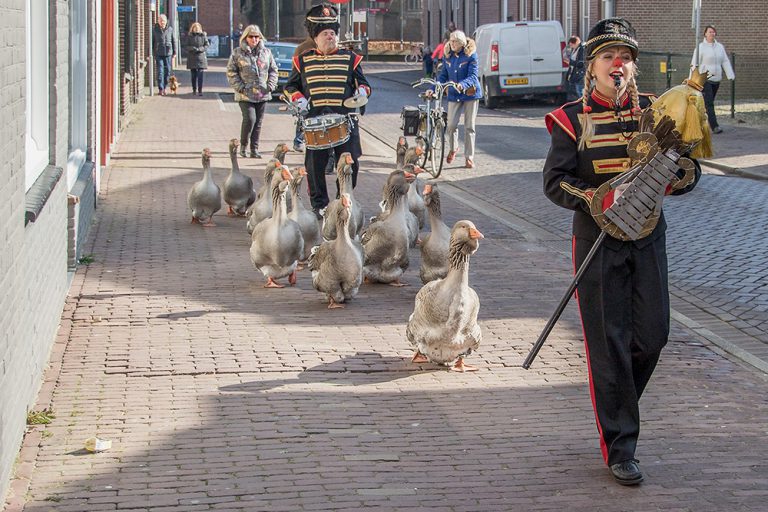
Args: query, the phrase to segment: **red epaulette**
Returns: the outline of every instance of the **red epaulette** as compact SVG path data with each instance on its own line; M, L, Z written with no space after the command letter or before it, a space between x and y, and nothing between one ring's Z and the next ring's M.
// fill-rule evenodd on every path
M578 100L573 102L567 103L561 107L549 113L545 117L545 123L548 131L551 135L554 124L556 124L562 128L574 141L577 141L576 133L570 120L564 110L565 107L579 102L582 100Z

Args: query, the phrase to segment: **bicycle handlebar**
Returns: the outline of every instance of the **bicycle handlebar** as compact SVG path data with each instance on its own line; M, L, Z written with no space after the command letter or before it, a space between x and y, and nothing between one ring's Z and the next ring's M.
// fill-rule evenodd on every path
M445 92L449 87L452 87L458 91L459 91L459 84L455 82L451 81L446 82L442 83L433 79L423 78L413 83L410 85L414 88L425 85L428 85L434 87L437 93L436 98L441 99Z

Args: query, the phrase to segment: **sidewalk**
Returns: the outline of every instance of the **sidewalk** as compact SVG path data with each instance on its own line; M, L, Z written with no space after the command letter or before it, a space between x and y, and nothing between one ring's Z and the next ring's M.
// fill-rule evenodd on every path
M480 367L477 373L457 374L432 366L414 367L404 333L418 284L418 250L412 250L405 288L367 285L345 310L327 310L325 298L313 289L308 271L300 272L297 287L267 291L248 258L249 239L243 220L217 215L215 229L190 224L185 194L200 175L200 150L212 148L215 181L222 184L228 170L227 141L239 131L240 115L236 105L220 101L216 91L227 92L215 68L203 99L186 95L146 98L120 139L104 182L98 218L90 241L94 262L76 273L36 409L51 407L57 415L51 425L31 427L25 439L6 511L137 512L356 510L396 511L629 510L760 510L768 497L766 482L766 380L677 324L641 405L644 422L638 453L647 481L633 490L615 485L601 461L588 389L580 327L574 305L569 307L529 372L519 366L569 282L563 256L465 202L442 198L446 222L472 219L486 237L471 262L470 282L480 297L483 344L467 361ZM395 158L390 148L367 136L356 195L370 216ZM291 122L274 104L269 106L260 147L263 153L294 136ZM94 435L113 441L112 449L96 455L83 451L83 441ZM266 160L240 160L244 171L258 180ZM294 168L303 157L289 152L287 165Z

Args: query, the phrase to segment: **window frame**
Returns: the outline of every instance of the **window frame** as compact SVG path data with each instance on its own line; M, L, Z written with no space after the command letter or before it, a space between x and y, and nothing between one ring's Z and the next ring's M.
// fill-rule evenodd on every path
M49 50L50 46L49 13L48 2L36 0L26 0L26 17L25 81L25 192L31 188L50 163L50 61Z

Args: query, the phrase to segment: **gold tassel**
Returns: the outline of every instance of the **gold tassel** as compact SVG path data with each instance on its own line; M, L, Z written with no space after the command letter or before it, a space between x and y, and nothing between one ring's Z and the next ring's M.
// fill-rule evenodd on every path
M707 123L706 116L704 120L705 125L703 129L703 136L701 141L694 148L691 152L691 157L696 159L703 158L709 158L713 156L712 139L711 131Z
M699 113L696 106L696 101L697 99L695 95L688 95L687 100L687 105L684 117L681 136L684 143L689 143L703 139L703 136Z

